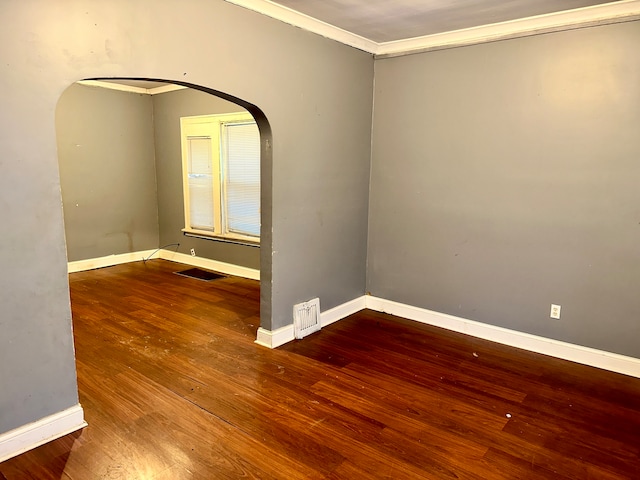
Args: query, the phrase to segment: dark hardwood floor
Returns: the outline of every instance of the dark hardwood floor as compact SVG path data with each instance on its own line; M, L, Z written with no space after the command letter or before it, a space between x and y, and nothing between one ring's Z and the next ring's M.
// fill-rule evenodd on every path
M261 478L266 479L600 479L640 479L640 380L504 346L366 310L334 324L313 335L272 351L253 343L259 323L259 282L232 277L205 283L173 274L185 266L161 260L152 260L70 275L80 399L89 427L0 464L0 479L137 479L152 480Z

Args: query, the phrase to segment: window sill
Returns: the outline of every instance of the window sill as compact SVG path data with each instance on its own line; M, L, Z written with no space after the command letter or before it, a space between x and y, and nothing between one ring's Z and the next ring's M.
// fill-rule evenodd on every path
M260 240L247 237L237 236L223 236L214 234L210 232L186 229L182 229L183 235L190 237L197 238L225 243L235 244L253 247L260 247Z

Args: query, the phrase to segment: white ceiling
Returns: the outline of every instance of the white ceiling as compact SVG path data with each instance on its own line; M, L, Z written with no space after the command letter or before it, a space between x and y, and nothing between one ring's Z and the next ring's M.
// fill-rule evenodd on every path
M380 55L393 55L428 49L462 45L606 23L640 19L640 0L383 0L225 0L232 3L369 52Z
M290 8L324 22L378 43L394 41L469 28L601 4L610 3L610 0L321 0L278 0L274 3Z

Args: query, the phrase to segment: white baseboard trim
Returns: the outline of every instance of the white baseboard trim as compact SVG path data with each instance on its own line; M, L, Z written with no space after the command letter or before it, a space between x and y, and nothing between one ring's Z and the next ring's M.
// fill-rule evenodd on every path
M321 313L321 326L325 327L365 308L394 315L408 319L507 345L599 368L640 378L640 359L546 338L429 310L368 295L364 295ZM81 261L69 262L68 267L69 273L115 265L135 261L139 261L157 252L159 258L242 277L259 280L261 275L258 270L162 249L157 251L151 250L103 257ZM256 343L269 348L276 348L295 339L293 324L271 331L259 328Z
M325 327L335 322L343 319L366 308L366 296L362 296L337 306L324 312L321 312L321 327Z
M87 426L87 424L84 419L84 413L80 403L78 405L46 417L34 422L10 431L0 435L0 462L1 462L68 434Z
M533 335L433 311L391 301L367 295L365 302L368 309L387 313L412 320L514 347L551 356L562 359L640 378L640 359L617 354Z
M169 250L161 249L158 253L159 258L177 262L197 267L204 268L222 273L256 280L260 280L260 271L256 269L235 265L223 262L176 252Z
M115 254L107 256L83 260L68 262L68 273L72 273L89 270L106 267L143 260L155 252L155 250L149 250L145 251L141 251L121 254Z
M380 312L387 313L403 318L465 334L506 345L570 361L640 378L640 359L551 339L504 328L392 301L368 295L364 295L321 313L322 328L366 308ZM293 324L271 331L261 328L258 331L256 343L271 348L276 348L295 339Z
M273 349L285 344L295 339L294 328L293 324L274 330L267 330L261 327L258 329L257 336L255 343L265 347Z
M68 262L68 273L72 273L106 267L132 262L141 261L150 257L163 259L178 262L184 264L216 271L222 273L256 280L260 280L260 271L258 270L200 257L196 257L163 249L157 250L150 250L119 254L115 254L103 257L77 261Z
M295 339L294 325L291 324L272 331L260 327L257 333L257 337L254 343L273 349L285 344ZM365 308L365 297L363 296L352 300L321 313L320 318L321 328L331 324L344 318Z

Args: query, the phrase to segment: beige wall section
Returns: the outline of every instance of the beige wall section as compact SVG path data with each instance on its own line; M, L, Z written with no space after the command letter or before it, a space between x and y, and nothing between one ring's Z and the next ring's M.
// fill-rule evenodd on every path
M65 89L78 79L115 76L179 80L216 89L257 105L268 118L273 134L272 211L273 241L262 245L261 268L269 270L272 288L264 288L273 315L262 316L263 327L276 328L291 323L291 305L319 295L325 310L363 294L365 274L373 59L367 54L219 0L111 1L74 0L62 3L45 0L30 0L21 2L0 2L0 102L2 106L0 136L0 220L5 227L0 259L0 309L0 379L0 411L12 413L0 416L0 433L64 409L77 402L63 224L54 121L55 106Z
M640 54L640 21L584 29L377 61L367 290L380 297L523 332L640 358L640 206ZM562 305L560 321L549 319L551 303Z
M153 108L151 96L73 84L62 94L56 110L56 126L59 166L63 201L68 261L73 261L158 248L158 219L154 146Z
M260 269L260 248L184 236L181 229L185 228L181 154L180 117L246 111L237 105L207 93L192 89L185 89L153 96L154 122L160 239L160 246L176 243L180 243L178 251L189 254L191 248L195 248L197 256L255 269ZM176 246L170 246L168 250L175 250Z

